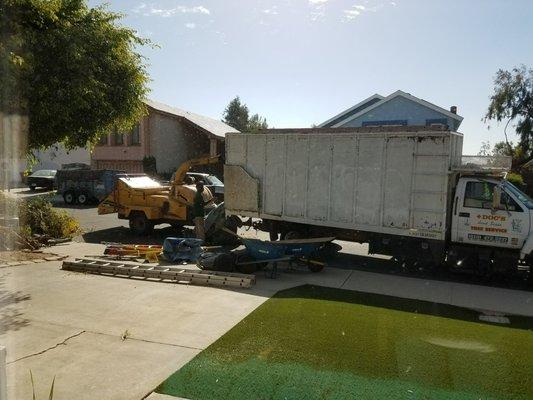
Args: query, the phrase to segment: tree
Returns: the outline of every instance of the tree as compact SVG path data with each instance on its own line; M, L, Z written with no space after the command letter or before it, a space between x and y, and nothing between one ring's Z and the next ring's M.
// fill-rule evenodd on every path
M148 79L142 56L135 51L135 47L145 45L149 41L139 38L133 30L118 24L123 15L108 11L105 6L90 8L86 5L86 0L1 0L0 5L0 30L1 34L0 53L0 106L2 112L29 115L29 150L48 147L57 142L63 142L68 149L96 142L101 135L106 134L116 127L121 130L129 130L145 112L143 100L147 92Z
M226 108L223 114L223 122L242 132L247 131L249 118L249 111L247 106L241 102L240 98L238 96L232 99Z
M259 131L260 130L266 129L269 127L265 118L258 115L259 114L255 114L249 119L248 124L248 129L247 131L251 133L255 133Z
M492 147L489 141L483 141L479 150L478 155L483 156L508 156L512 158L511 171L519 171L521 165L528 161L528 157L524 152L522 147L519 144L515 145L511 142L505 142L503 141L495 143Z
M491 97L491 101L485 116L485 121L490 120L495 120L499 121L506 120L508 125L512 120L516 122L515 130L520 137L520 145L527 154L531 153L533 141L533 70L523 65L515 68L510 71L499 69L494 80L494 93Z
M249 114L249 110L246 104L242 103L238 96L232 99L224 111L223 116L223 122L242 132L256 133L259 130L268 128L268 124L265 118L255 114L250 117Z

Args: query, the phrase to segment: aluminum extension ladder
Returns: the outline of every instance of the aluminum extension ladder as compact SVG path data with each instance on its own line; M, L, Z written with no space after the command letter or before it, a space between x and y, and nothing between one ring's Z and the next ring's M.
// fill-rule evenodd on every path
M74 261L63 260L62 269L71 271L111 276L135 278L142 278L150 280L175 282L181 284L223 286L249 288L256 283L255 275L232 273L217 271L210 271L183 269L179 267L159 266L151 266L143 264L128 264L124 263L99 260L83 259L77 259Z

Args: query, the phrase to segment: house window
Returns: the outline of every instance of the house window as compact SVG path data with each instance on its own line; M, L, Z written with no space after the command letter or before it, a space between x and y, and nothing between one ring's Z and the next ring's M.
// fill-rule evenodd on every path
M407 124L407 120L391 120L387 121L363 121L362 124L363 127L378 126L406 126Z
M446 118L438 118L434 119L426 119L426 126L436 126L434 125L443 126L447 126L448 124L448 122Z
M99 146L104 146L108 145L108 135L103 135L99 138L98 143Z
M140 124L136 124L134 128L132 129L131 134L131 145L139 145L140 143Z
M124 144L124 134L120 133L115 129L115 131L113 134L113 143L115 146L119 146Z

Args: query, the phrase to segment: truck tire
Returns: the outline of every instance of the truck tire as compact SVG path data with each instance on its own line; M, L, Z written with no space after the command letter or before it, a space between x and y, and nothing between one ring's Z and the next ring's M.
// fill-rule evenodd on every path
M87 193L85 192L79 192L77 196L77 203L80 205L84 206L88 204L89 202L89 197Z
M291 230L283 234L283 240L293 240L305 238L301 231Z
M129 219L129 224L130 230L134 233L138 235L146 235L150 234L153 230L154 226L153 222L149 220L143 212L131 212Z
M75 203L76 199L75 195L73 191L68 191L63 194L63 197L64 201L67 205L71 205Z
M171 222L170 224L173 229L179 232L182 232L183 230L184 224L180 222Z

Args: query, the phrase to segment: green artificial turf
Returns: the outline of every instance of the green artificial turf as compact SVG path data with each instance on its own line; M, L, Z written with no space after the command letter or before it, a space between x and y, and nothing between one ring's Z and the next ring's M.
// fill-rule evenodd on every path
M430 303L314 286L302 286L281 292L267 301L221 338L161 384L157 392L196 400L219 399L480 399L533 399L533 323L531 319L511 317L511 325L503 326L479 322L479 313L459 308Z

